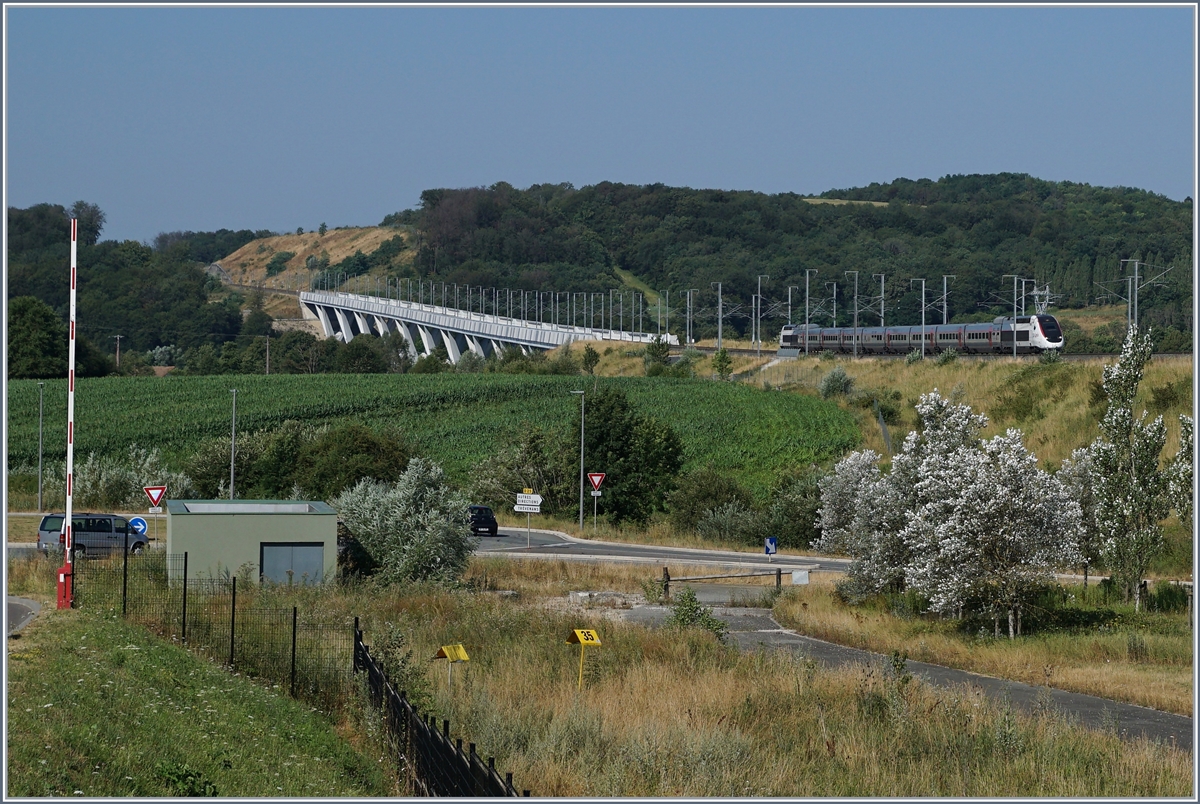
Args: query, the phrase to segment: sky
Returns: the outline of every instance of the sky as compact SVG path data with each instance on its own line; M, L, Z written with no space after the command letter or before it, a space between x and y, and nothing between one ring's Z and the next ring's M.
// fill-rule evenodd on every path
M1196 194L1196 23L1194 6L952 7L779 6L773 7L59 7L7 5L4 10L4 190L8 207L88 200L108 216L102 239L151 241L159 232L376 225L389 213L418 206L423 189L568 182L579 187L605 181L815 195L832 189L956 174L1018 172L1048 180L1141 188L1178 200Z

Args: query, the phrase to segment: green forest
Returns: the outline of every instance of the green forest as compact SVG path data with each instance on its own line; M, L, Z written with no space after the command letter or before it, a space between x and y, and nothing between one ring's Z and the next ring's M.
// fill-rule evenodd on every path
M417 207L386 215L381 224L398 229L376 252L313 268L311 280L318 285L338 276L393 271L394 255L412 250L400 276L478 287L604 293L640 285L669 296L674 322L682 322L684 293L693 288L696 337L716 335L716 283L721 283L727 336L746 337L760 277L767 342L787 319L787 299L791 295L792 319L802 321L807 278L813 323L851 325L855 311L854 280L860 326L877 325L882 303L888 324L920 324L923 280L926 321L940 321L944 304L952 321L981 320L1012 313L1015 275L1030 281L1017 286L1022 293L1048 286L1057 308L1123 303L1137 261L1140 320L1162 348L1189 349L1192 341L1192 199L1178 202L1144 190L1044 181L1022 173L907 180L827 191L821 197L603 183L577 189L568 184L425 190ZM68 216L81 219L79 257L80 372L93 376L114 372L117 346L127 355L165 355L182 368L190 354L197 374L261 366L257 353L273 330L259 300L222 287L204 268L253 240L275 234L265 230L163 232L148 242L101 240L105 213L82 200L71 207L47 203L8 211L9 377L60 377L66 360L65 327L68 314ZM294 371L350 371L358 360L305 342ZM1121 333L1110 333L1094 344L1119 344Z
M568 184L534 186L522 191L502 182L487 188L424 191L419 208L386 216L384 225L409 224L417 231L416 267L421 276L485 286L602 291L626 285L616 271L627 271L656 290L680 294L692 287L715 297L710 283L721 282L726 303L748 309L761 274L766 302L778 306L792 289L793 304L803 305L806 269L813 301L825 300L822 324L831 324L835 293L838 325L849 326L853 316L853 270L858 272L860 325L878 324L880 286L876 275L885 275L884 302L888 324L920 324L922 278L927 279L925 305L940 317L942 275L949 275L948 310L953 321L1012 313L1013 274L1050 287L1056 306L1081 307L1099 302L1116 303L1127 291L1124 277L1134 270L1122 260L1139 260L1143 280L1172 269L1138 294L1142 325L1191 332L1192 201L1178 202L1141 190L1044 181L1018 173L895 182L827 192L815 200L795 195L602 183L577 190ZM725 324L740 333L748 328L748 315L734 316Z

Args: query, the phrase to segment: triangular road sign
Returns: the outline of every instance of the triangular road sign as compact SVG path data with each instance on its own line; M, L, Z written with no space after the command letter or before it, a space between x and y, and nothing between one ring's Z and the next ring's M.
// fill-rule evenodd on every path
M149 498L153 507L158 507L165 494L166 486L150 486L143 489Z
M606 475L605 473L588 473L587 476L594 490L599 491Z

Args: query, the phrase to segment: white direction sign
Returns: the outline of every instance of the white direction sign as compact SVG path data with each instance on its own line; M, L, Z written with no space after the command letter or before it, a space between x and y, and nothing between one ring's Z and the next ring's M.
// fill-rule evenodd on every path
M540 505L534 505L518 504L514 506L514 511L518 513L540 513Z
M532 506L536 507L540 505L543 500L542 496L538 494L529 494L519 493L516 495L517 499L517 504L521 506Z

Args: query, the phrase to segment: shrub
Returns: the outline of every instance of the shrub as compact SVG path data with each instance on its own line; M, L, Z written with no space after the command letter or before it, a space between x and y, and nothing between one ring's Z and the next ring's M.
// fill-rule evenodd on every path
M678 488L668 496L667 501L671 524L678 532L691 532L696 530L706 512L735 501L739 502L745 509L751 506L751 496L737 481L708 467L689 472L679 483Z
M420 458L414 458L395 484L363 480L337 497L333 503L349 530L379 566L375 576L385 583L405 583L417 581L452 583L462 577L476 542L469 531L468 498L448 485L439 466Z
M753 510L739 500L732 500L726 504L707 510L696 525L696 529L703 537L724 541L734 542L745 541L751 543L757 541L759 522Z
M920 349L913 349L908 354L905 359L907 365L914 364L922 360L923 357Z
M266 273L268 277L276 275L284 271L289 261L296 256L294 252L281 251L274 254L268 263L266 269Z
M935 364L939 366L949 365L955 362L958 358L958 352L953 349L946 349L938 354L935 360Z
M409 462L409 451L406 444L398 437L387 433L376 433L359 424L349 424L327 430L314 440L304 445L299 453L296 481L306 494L325 500L331 499L362 480L391 481L401 476Z
M728 626L714 616L711 608L702 606L697 599L695 591L689 588L685 588L676 595L671 607L671 612L665 623L667 627L680 629L697 628L712 633L720 642L724 643L728 632Z
M837 365L820 380L819 391L822 398L827 399L836 396L843 396L849 393L853 387L853 380L846 373L842 366Z

